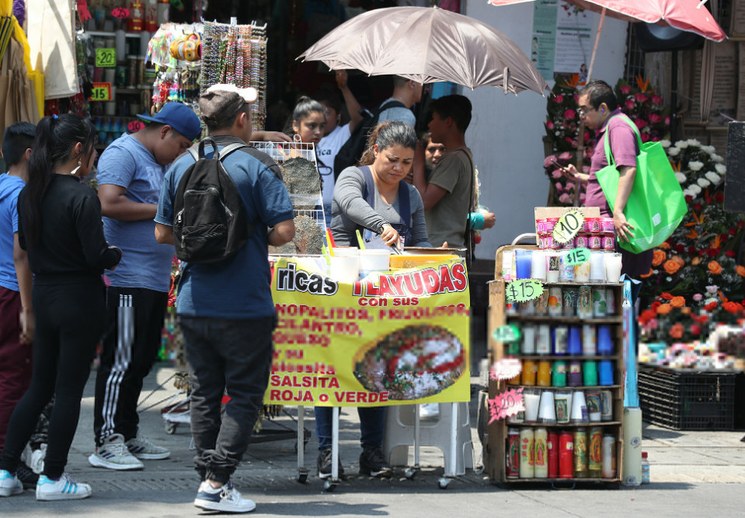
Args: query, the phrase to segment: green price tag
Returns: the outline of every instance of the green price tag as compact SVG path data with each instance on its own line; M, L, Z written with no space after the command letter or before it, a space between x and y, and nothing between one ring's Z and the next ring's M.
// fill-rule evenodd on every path
M94 82L92 86L90 100L93 101L107 101L111 100L111 83L105 82Z
M590 260L590 250L586 248L577 248L566 252L566 264L571 266L580 265Z
M97 48L95 58L95 67L111 68L116 66L116 48Z
M565 213L556 224L553 231L553 241L560 243L566 243L574 237L582 227L584 220L584 216L581 211L576 210L572 210Z
M492 333L492 337L497 341L502 342L518 342L521 338L521 331L516 325L512 324L507 324L499 327Z
M535 279L520 279L508 283L505 289L506 295L507 302L526 302L540 297L544 290L542 282Z

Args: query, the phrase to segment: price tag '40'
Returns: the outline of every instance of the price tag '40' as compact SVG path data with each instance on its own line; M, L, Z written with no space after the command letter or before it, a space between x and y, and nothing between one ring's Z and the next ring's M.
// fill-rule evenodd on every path
M539 298L542 294L544 290L543 284L540 280L532 279L518 279L507 284L505 291L507 302L525 302Z
M570 210L564 214L554 226L553 235L553 241L560 243L565 243L572 239L579 231L582 227L584 220L584 216L580 210Z

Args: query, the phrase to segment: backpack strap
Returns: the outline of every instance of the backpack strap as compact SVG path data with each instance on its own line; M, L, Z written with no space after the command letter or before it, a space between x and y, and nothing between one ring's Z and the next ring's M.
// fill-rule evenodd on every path
M405 238L408 238L411 231L411 206L408 188L403 180L399 184L398 194L399 214L407 229ZM374 208L375 204L375 189L374 182L371 170L369 166L361 166L358 168L362 171L365 182L363 197L370 207Z
M222 162L230 154L237 150L248 146L244 143L232 143L226 146L220 151L215 141L211 138L207 137L188 149L189 154L194 158L195 162L205 157L205 144L210 144L213 148L213 152L217 154L217 158Z

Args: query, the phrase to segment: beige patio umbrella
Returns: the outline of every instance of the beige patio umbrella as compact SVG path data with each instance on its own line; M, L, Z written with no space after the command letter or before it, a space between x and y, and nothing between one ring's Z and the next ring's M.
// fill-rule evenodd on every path
M355 17L334 29L298 57L306 61L321 61L333 69L358 69L370 75L398 75L422 83L447 81L473 88L486 85L500 88L513 94L525 90L531 90L542 95L547 85L527 55L510 39L486 24L469 17L438 8L408 7L375 9Z

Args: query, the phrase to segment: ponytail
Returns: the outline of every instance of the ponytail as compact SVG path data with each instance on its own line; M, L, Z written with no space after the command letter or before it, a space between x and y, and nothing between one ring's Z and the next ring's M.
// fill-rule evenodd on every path
M30 245L37 244L40 238L42 225L41 216L41 209L44 197L52 180L55 168L70 158L74 145L80 142L83 146L82 156L89 157L94 147L96 133L95 128L89 120L72 114L66 114L59 116L45 117L38 123L28 167L28 182L26 188L25 203L21 205L24 231L26 235L26 242Z
M379 150L383 150L395 145L399 145L405 148L412 149L416 149L417 140L415 130L410 126L400 121L390 120L376 125L369 135L367 142L367 147L360 160L358 165L369 165L373 163L375 159L374 150L374 145L377 144Z

